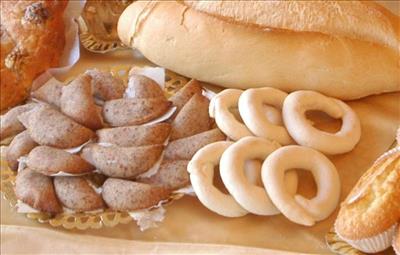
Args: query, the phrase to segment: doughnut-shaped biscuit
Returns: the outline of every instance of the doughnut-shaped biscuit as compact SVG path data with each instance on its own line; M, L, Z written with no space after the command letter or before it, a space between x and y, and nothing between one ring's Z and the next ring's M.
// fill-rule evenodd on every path
M283 103L287 95L287 93L277 89L266 87L267 88L249 89L243 92L239 99L239 111L244 123L245 123L249 130L257 136L277 141L284 146L293 142L285 127L281 125L273 123L269 120L272 117L267 116L266 113L265 105L272 106L282 110ZM267 112L271 111L269 108Z
M240 97L243 91L236 89L226 89L213 98L210 103L209 110L209 116L214 117L217 125L221 130L224 133L230 138L235 141L247 136L254 136L251 132L246 126L246 125L240 122L236 119L234 114L231 112L231 108L234 108L238 106L239 97Z
M262 168L262 179L266 189L272 201L275 205L289 220L306 226L310 226L314 225L316 221L320 221L328 217L335 209L339 201L340 191L340 180L335 167L325 155L311 148L294 145L282 147L270 154L268 158L264 161ZM300 195L293 196L286 188L283 181L285 172L293 168L311 170L318 188L316 196L311 199L307 199Z
M226 149L221 158L220 165L220 174L225 186L229 192L240 205L249 212L259 215L275 215L281 213L273 204L264 188L255 185L249 182L245 174L245 162L254 159L264 160L271 153L280 147L278 143L269 141L267 139L255 137L245 137ZM296 193L297 185L297 174L294 172L290 172L285 177L284 187L292 194Z
M357 115L348 105L341 101L336 99L327 97L319 93L311 91L298 91L292 93L286 97L282 110L284 122L287 129L293 139L300 145L310 147L327 154L338 154L348 152L353 149L360 139L361 131L360 122ZM311 110L317 110L322 111L334 118L342 118L342 126L340 130L333 134L319 130L312 126L305 116L305 113Z
M194 190L201 203L209 209L221 215L228 217L238 217L246 215L248 212L237 203L231 195L225 194L219 190L213 185L214 167L218 165L221 157L223 153L229 146L233 144L232 142L222 141L210 144L204 147L197 152L189 163L188 167L188 171L190 175L190 179Z

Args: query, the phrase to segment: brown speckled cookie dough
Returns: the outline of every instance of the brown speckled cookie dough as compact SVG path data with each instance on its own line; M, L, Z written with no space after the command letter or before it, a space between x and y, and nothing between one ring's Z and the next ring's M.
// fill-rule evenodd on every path
M157 173L151 177L145 178L138 178L137 181L144 183L150 184L156 186L160 186L169 189L174 190L186 186L189 182L189 175L187 170L187 166L190 161L184 160L174 160L172 161L164 161L160 166Z
M31 137L34 141L41 145L46 145L61 148L70 148L78 146L86 142L96 135L92 130L91 130L77 123L55 109L48 106L39 106L34 109L19 116L19 119L28 130Z
M78 212L95 210L104 208L104 204L102 199L101 194L96 193L94 189L89 185L87 180L83 177L60 177L54 177L54 186L56 194L61 203L66 207L70 209L74 210Z
M97 106L92 95L92 91L91 78L88 74L83 74L78 77L69 84L63 87L62 90L61 103L60 107L62 112L80 124L91 129L97 130L103 126L103 122L101 114L101 107Z
M38 145L35 141L33 141L28 132L26 130L14 137L12 141L8 147L6 151L6 158L8 165L11 169L16 171L18 168L18 160L20 157L25 155L29 153L32 149Z
M119 99L108 101L104 104L103 111L103 116L106 122L108 122L112 126L117 126L138 125L143 124L163 115L171 107L172 103L168 101L163 97L158 97L156 98L143 99L129 98Z
M63 84L59 82L55 81L53 82L48 82L36 90L32 92L31 93L32 97L39 100L47 103L57 107L60 107L60 101L62 92Z
M18 199L32 207L40 211L55 214L62 212L62 208L56 196L54 189L53 183L51 178L36 172L29 169L24 169L26 170L19 171L16 178L16 183L15 192Z
M103 72L96 69L92 69L85 72L87 74L91 76L92 80L91 82L93 90L93 95L96 97L101 99L105 101L109 100L122 98L125 90L124 82L118 77L113 76L110 72Z
M173 105L177 107L176 114L180 111L183 107L192 97L192 96L196 94L201 95L202 93L202 87L198 81L193 79L192 79L182 88L174 95L168 99L173 103Z
M35 106L36 108L37 104L31 103L29 104L23 105L15 107L0 117L0 140L4 140L3 139L17 134L25 130L25 128L20 121L19 122L18 116L23 113L32 110Z
M63 172L73 174L80 174L92 172L95 168L79 156L70 153L60 149L54 148L47 146L38 146L31 151L28 156L26 163L29 168L35 171L45 175L50 175L55 174L59 172Z
M172 141L167 145L164 156L165 159L171 159L190 160L194 155L200 149L208 144L219 141L225 140L226 136L217 128L212 130L206 131L199 134L184 138Z
M109 146L105 147L97 144L91 144L83 148L82 157L96 167L103 174L111 177L128 178L133 178L142 173L150 169L159 159L164 148L164 145L154 145L135 147L127 147Z
M167 189L150 185L121 179L110 178L103 184L103 188L102 195L104 200L109 207L114 210L123 211L129 211L148 208L155 205L160 201L169 197L170 191Z
M128 85L128 89L129 97L132 98L147 98L164 97L164 94L160 86L153 80L145 76L137 74L131 74L129 78Z
M209 100L205 97L196 93L185 105L172 123L172 129L170 139L171 141L190 136L209 130L211 121L209 117L208 112Z
M133 146L139 146L157 144L163 144L169 136L171 128L171 125L167 123L158 123L153 125L143 126L132 126L112 128L102 129L97 131L98 139L98 143L110 143L115 145L124 147Z

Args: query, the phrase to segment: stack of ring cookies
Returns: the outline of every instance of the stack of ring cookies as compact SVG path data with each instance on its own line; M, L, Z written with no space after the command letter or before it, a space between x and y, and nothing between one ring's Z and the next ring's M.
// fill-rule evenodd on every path
M282 145L287 145L296 143L302 146L310 147L323 153L331 155L345 153L351 151L359 141L361 133L361 129L359 120L356 114L347 104L340 100L325 96L317 92L311 91L297 91L289 94L274 88L265 87L265 88L248 89L244 91L236 89L227 89L218 94L211 100L209 112L211 117L215 118L216 123L221 130L231 139L236 141L244 137L251 136L262 137L271 140L276 141ZM340 118L342 121L341 129L335 133L331 133L320 130L317 130L305 116L306 112L313 110L322 111L334 118ZM232 111L233 108L238 108L243 123L239 120Z
M327 218L336 208L339 202L341 186L339 176L335 166L324 154L329 155L341 154L353 150L361 136L360 122L354 111L344 102L313 91L297 91L289 94L274 88L265 87L245 90L233 89L226 89L212 98L209 108L209 113L221 131L228 137L228 141L209 144L198 151L189 163L188 168L193 189L201 202L212 211L227 217L240 217L248 213L267 216L281 213L291 221L301 225L310 226ZM338 132L332 133L317 129L306 117L306 112L313 110L326 112L330 117L342 119L342 126ZM314 198L308 199L296 193L299 180L296 172L291 169L305 169L311 172L315 180L318 190ZM252 160L262 160L261 181L263 186L258 185L246 175L246 163ZM223 193L213 185L214 167L219 164L221 180L229 193Z

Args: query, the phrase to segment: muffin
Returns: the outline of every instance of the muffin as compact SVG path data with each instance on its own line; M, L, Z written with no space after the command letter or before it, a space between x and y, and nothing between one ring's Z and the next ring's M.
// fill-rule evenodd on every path
M381 156L365 173L360 179L341 206L335 225L335 230L339 237L347 242L355 248L364 252L371 253L379 252L384 250L390 246L400 218L400 146Z

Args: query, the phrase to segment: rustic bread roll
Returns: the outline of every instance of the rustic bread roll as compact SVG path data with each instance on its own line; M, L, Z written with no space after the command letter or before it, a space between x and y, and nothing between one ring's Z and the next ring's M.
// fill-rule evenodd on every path
M0 86L1 90L0 97L0 111L15 105L23 100L28 96L32 81L40 74L47 69L58 65L65 43L63 13L69 1L48 1L43 0L29 1L1 1L1 24L0 28L1 38L1 73Z
M186 76L227 87L242 88L271 86L288 92L296 90L315 90L327 95L342 99L351 99L360 98L368 95L400 90L399 41L399 19L379 5L365 1L322 1L318 2L304 1L219 1L138 1L131 4L121 15L118 25L118 33L121 40L126 44L136 48L152 62Z

